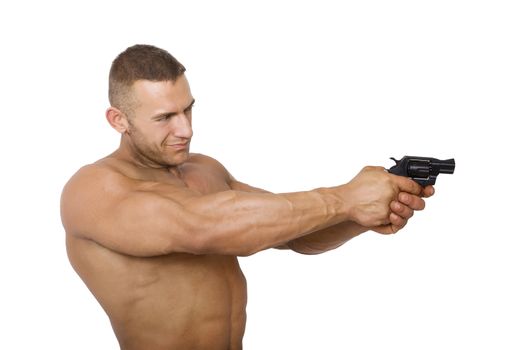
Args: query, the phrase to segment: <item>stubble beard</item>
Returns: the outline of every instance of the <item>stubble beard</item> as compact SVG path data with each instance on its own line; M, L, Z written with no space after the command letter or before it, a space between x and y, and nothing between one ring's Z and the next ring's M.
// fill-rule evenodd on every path
M189 156L189 143L188 148L184 153L177 153L176 157L171 157L171 160L163 153L164 141L161 145L160 148L146 141L144 136L134 125L130 123L130 127L128 131L128 135L134 150L141 162L152 167L160 168L161 167L166 168L175 167L185 162Z

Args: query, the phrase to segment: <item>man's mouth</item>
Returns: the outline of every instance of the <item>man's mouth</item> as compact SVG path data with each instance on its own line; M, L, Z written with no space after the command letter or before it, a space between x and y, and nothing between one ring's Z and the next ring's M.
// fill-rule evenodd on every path
M190 142L183 142L185 143L181 143L167 144L167 145L169 148L179 150L186 149L188 147L189 143Z

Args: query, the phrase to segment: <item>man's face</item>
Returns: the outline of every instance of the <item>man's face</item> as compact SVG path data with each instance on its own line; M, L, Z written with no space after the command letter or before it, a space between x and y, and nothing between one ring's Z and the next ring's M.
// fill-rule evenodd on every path
M182 75L175 81L163 81L159 82L143 80L136 81L132 87L132 92L137 103L134 109L134 115L128 119L130 126L127 135L136 155L144 165L153 167L166 166L175 166L183 163L188 159L190 142L193 134L192 129L192 108L194 101L186 76Z

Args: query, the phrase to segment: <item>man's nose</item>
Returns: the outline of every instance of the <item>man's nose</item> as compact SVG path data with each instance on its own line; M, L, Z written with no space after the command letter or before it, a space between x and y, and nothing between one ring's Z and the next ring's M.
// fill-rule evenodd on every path
M170 122L171 131L176 137L185 138L191 138L193 134L192 128L191 121L184 113L181 113L172 118L171 123Z

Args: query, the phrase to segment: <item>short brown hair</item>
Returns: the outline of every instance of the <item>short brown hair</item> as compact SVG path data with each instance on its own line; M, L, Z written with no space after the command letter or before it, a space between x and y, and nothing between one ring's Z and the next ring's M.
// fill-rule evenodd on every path
M174 81L185 72L186 68L168 52L164 50L151 45L135 45L128 48L116 57L111 66L109 77L109 101L112 106L122 110L125 113L132 114L132 103L133 98L130 94L130 89L134 82L138 80L163 81Z

